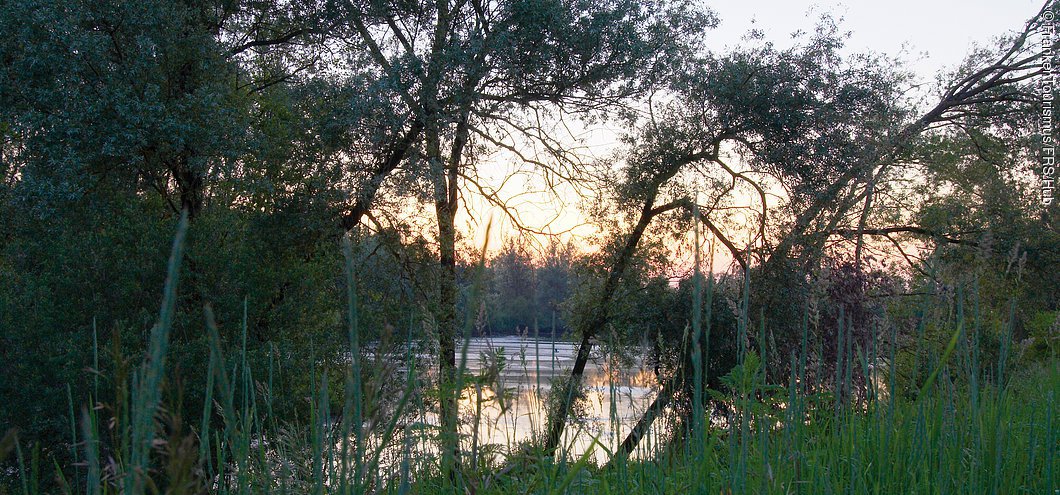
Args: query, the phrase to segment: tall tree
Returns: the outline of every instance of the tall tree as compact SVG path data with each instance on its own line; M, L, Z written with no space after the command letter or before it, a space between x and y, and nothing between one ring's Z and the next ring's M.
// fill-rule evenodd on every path
M494 294L492 308L494 313L491 321L496 323L500 332L520 331L532 325L536 315L534 298L536 290L536 282L534 260L527 251L525 243L517 243L513 240L508 240L502 249L490 262Z
M26 191L60 208L59 202L88 193L101 176L132 191L157 191L174 211L187 210L194 219L206 203L210 184L237 173L247 145L248 110L255 93L311 66L316 56L295 44L320 29L323 14L310 2L181 1L177 2L57 2L42 0L4 3L2 30L4 34L1 100L5 103L4 121L24 139L21 172Z
M92 338L124 340L123 352L136 352L142 344L140 325L146 301L154 300L165 273L158 267L177 216L184 209L192 220L187 263L193 272L177 310L174 339L185 342L203 335L187 329L201 321L203 299L229 298L231 314L244 298L254 301L258 282L270 280L268 270L283 272L300 256L271 244L268 233L250 226L270 226L277 202L260 202L260 177L276 179L270 187L285 192L304 184L304 177L274 174L285 136L271 132L291 107L274 92L314 69L327 12L315 1L146 0L141 2L30 0L0 3L0 125L2 129L3 231L0 252L4 283L0 283L0 312L5 313L0 338L18 359L4 359L4 393L26 398L27 408L5 409L3 421L21 427L29 438L47 440L69 436L56 422L66 385L71 383L75 402L87 401L84 369L92 364ZM189 383L205 376L198 365L208 358L193 346L173 346L174 361L185 360ZM58 351L52 356L30 351L44 342L54 342ZM202 398L203 387L190 387L186 397ZM252 256L260 265L240 264ZM48 307L47 312L26 311L33 307Z
M721 56L708 56L671 76L673 99L658 107L630 139L631 145L612 190L619 208L635 219L620 236L606 275L575 325L582 341L561 407L551 415L545 447L549 452L559 445L574 387L578 387L595 337L610 319L609 308L628 266L654 220L683 210L687 221L693 199L685 182L718 174L725 179L700 207L700 220L745 272L753 268L764 277L753 288L758 303L771 311L770 327L785 328L799 316L779 309L801 306L791 296L790 279L778 279L776 273L788 273L793 263L805 269L820 259L820 243L857 203L872 194L873 177L900 163L926 129L943 124L985 99L1003 101L1018 97L1003 88L1035 75L1037 55L1027 53L1027 37L1041 21L1040 13L1021 34L1008 41L998 58L976 66L948 85L937 104L921 113L908 106L900 91L908 76L878 57L841 58L842 37L828 18L808 41L789 50L777 50L768 43ZM746 246L735 241L734 232L715 220L717 214L732 207L732 191L742 184L758 202L761 213ZM768 177L773 177L788 199L778 221L766 217ZM796 338L781 331L781 338Z
M542 122L559 109L572 113L600 111L642 90L639 81L656 73L653 67L667 64L690 45L682 40L696 37L714 18L684 2L656 1L651 2L583 0L510 0L490 2L475 0L439 0L430 2L347 2L348 40L371 59L374 75L402 112L392 127L400 137L382 156L367 183L378 187L407 159L406 172L420 197L433 203L438 239L438 288L433 306L439 339L439 359L442 394L441 413L446 457L457 453L456 424L455 349L458 321L456 314L456 217L460 206L461 182L475 179L475 167L485 149L504 149L518 154L521 142L537 142L561 163L568 163L560 142L543 133ZM348 228L358 222L370 202L360 198L343 223ZM543 167L545 163L527 155L527 159Z
M732 192L737 185L749 185L761 207L765 206L764 187L755 176L736 167L737 160L780 178L789 192L800 197L812 195L826 182L820 178L842 174L852 154L862 153L880 138L881 124L895 110L891 100L893 78L887 67L869 59L849 68L839 57L840 37L827 26L800 46L781 51L765 44L720 56L708 55L685 65L669 77L673 98L653 108L651 115L629 139L629 150L623 158L624 168L609 187L618 210L635 219L618 238L606 275L574 326L582 341L565 395L571 398L580 382L596 334L607 325L615 294L644 237L661 217L689 221L694 199L687 183L697 177L723 177L697 217L743 269L748 269L752 260L718 219L718 212L732 207ZM551 415L545 448L551 451L560 443L570 399ZM755 227L754 243L764 243L765 227Z

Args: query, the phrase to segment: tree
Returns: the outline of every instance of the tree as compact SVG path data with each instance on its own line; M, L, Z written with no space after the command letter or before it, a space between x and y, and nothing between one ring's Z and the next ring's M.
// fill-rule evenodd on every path
M508 240L502 250L490 262L490 271L492 278L494 295L492 304L493 316L490 321L496 325L496 329L502 332L518 332L533 325L536 317L535 304L536 282L534 261L525 250L525 245L517 245L514 241Z
M537 314L536 318L540 328L544 330L546 324L550 325L551 330L565 331L568 327L566 321L566 309L565 305L571 296L572 288L574 284L573 264L576 260L573 243L562 243L558 240L552 238L545 249L543 258L535 273L536 282L535 287L534 302Z
M70 435L62 419L68 384L75 403L110 400L121 391L86 386L97 349L101 375L117 370L123 359L140 351L148 307L162 287L166 246L182 210L193 220L187 264L191 271L176 317L174 359L187 373L188 383L204 384L206 355L200 346L203 303L217 301L222 323L237 321L243 301L270 301L269 291L287 295L288 301L305 301L310 284L283 284L273 273L320 281L319 258L304 261L294 242L283 246L284 239L298 238L297 230L284 230L296 210L311 213L314 209L279 193L262 201L262 177L271 180L272 191L294 192L307 181L275 173L290 136L275 132L294 104L277 90L310 70L318 52L308 45L322 30L326 14L315 2L145 1L32 1L0 4L0 125L3 129L2 156L4 233L0 245L2 327L0 337L6 344L4 397L19 397L27 406L3 410L3 423L21 427L28 438L56 447ZM251 320L251 343L277 337L276 327L320 329L327 314L306 304L303 312L286 307ZM184 397L189 404L203 396L204 386L192 386ZM34 351L44 342L54 342L57 352L50 356Z
M608 188L619 208L613 209L637 219L606 264L609 273L575 327L582 341L568 387L577 387L595 335L608 323L611 302L628 266L653 222L667 215L676 220L691 220L693 197L680 179L719 172L728 178L710 200L720 209L737 183L749 184L765 205L764 190L750 175L729 165L730 150L761 171L778 176L792 194L809 195L822 183L820 177L841 174L848 162L834 152L840 148L855 154L871 145L873 134L893 109L886 99L892 87L885 68L870 60L862 61L857 70L845 70L836 53L839 43L834 31L823 30L804 45L780 52L768 45L723 56L708 55L687 65L670 77L674 98L653 109L652 116L628 140L630 147L621 173ZM701 204L699 219L745 271L751 260L712 218L716 208ZM565 412L560 410L551 420L545 449L554 449L562 434ZM755 242L763 243L764 225L756 230Z
M294 2L283 7L273 2L61 2L43 1L5 3L3 88L4 118L16 136L24 138L20 169L23 184L38 186L31 192L53 208L63 208L63 202L91 192L91 186L100 176L114 177L110 182L137 192L156 191L174 211L187 210L193 219L206 203L209 189L219 178L236 175L247 150L248 109L255 94L309 67L315 56L292 45L320 28L321 16L309 3Z
M903 104L899 89L906 76L878 57L857 57L849 63L837 54L842 42L828 19L805 44L782 52L767 44L721 56L709 55L671 76L673 99L652 111L652 118L633 133L623 172L611 189L618 207L636 219L608 264L608 274L575 327L582 341L568 387L578 387L594 338L610 319L609 307L629 263L651 223L665 214L689 213L693 201L678 180L683 173L693 176L719 173L732 181L714 192L709 205L699 205L701 221L747 274L756 258L761 262L753 271L755 308L768 308L768 326L781 340L781 357L799 335L794 326L802 306L800 279L821 257L821 243L853 207L873 193L875 177L901 162L923 132L987 101L1012 101L1018 97L1003 88L1033 76L1038 55L1025 55L1027 36L1042 19L1039 13L1022 34L1009 42L998 59L981 65L950 84L936 105L920 115ZM710 218L728 205L723 202L739 183L759 197L762 214L746 250ZM774 177L787 196L790 219L783 219L775 240L767 236L766 187L755 177ZM549 452L557 446L565 424L567 401L551 418L545 446ZM770 369L782 371L783 359ZM750 168L741 171L733 162Z
M486 149L503 149L519 155L519 144L527 140L538 143L561 164L569 163L560 144L543 132L540 118L558 109L573 113L600 110L640 91L639 79L655 73L652 67L664 65L687 46L679 41L686 35L694 36L714 19L682 2L520 0L485 3L474 0L409 3L371 2L346 4L347 39L372 62L371 74L401 113L388 128L397 137L379 159L363 191L374 191L404 160L408 160L407 176L419 198L433 202L438 239L438 291L433 305L438 332L444 453L448 458L456 453L455 339L459 325L456 315L456 221L462 181L474 182L476 165ZM362 195L344 221L346 228L357 224L371 198ZM563 176L563 172L531 157L524 157L549 173Z

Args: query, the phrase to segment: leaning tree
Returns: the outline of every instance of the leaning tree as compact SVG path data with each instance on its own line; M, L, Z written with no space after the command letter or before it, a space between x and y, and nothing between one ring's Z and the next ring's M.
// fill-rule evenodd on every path
M503 151L535 166L549 178L571 178L575 163L561 140L549 135L547 123L561 113L586 115L603 112L642 91L644 82L691 47L714 17L681 1L513 0L486 2L475 0L429 2L364 1L344 3L342 39L367 82L392 104L380 128L384 151L369 156L375 165L362 170L356 195L341 224L345 229L354 228L371 210L389 180L397 190L433 204L438 246L437 289L430 302L438 335L444 457L450 459L457 453L456 366L457 306L457 218L462 190L468 186L497 202L501 201L477 180L477 164L493 151ZM531 142L537 151L527 151Z
M610 190L616 209L632 217L608 264L606 272L574 324L582 342L559 408L551 416L544 448L551 453L559 444L575 390L580 383L594 340L612 318L611 308L629 264L649 229L662 218L695 219L711 232L745 273L753 273L751 289L758 307L769 308L768 326L778 337L778 346L795 343L802 304L798 301L799 276L822 260L824 242L841 229L852 213L869 207L883 177L908 159L917 142L931 130L955 123L984 104L1022 102L1026 95L1013 86L1036 75L1040 56L1030 48L1028 38L1043 20L1040 12L1020 34L1006 40L997 56L970 65L945 86L936 103L923 110L911 105L901 92L909 76L881 57L861 56L845 59L840 55L841 39L827 22L806 43L784 51L767 44L719 56L709 55L685 65L669 77L671 98L656 107L628 139L630 144ZM735 238L740 232L715 220L728 209L739 206L758 212L748 216L757 220L746 244ZM628 452L653 422L658 407L651 407L622 445ZM692 196L688 181L722 178L721 186L706 192L707 202ZM863 215L855 215L856 238L869 233ZM766 207L778 189L784 201L779 210ZM732 193L741 185L755 201L750 204ZM676 386L666 386L657 401L668 401Z

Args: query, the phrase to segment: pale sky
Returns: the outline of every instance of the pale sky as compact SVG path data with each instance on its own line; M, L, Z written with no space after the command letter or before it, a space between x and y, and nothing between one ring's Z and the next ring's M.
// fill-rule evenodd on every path
M1018 30L1044 5L1044 0L848 0L796 1L705 0L720 18L720 25L706 35L707 44L713 50L721 52L740 45L742 37L752 29L762 30L765 39L783 47L791 43L792 33L799 30L812 32L820 16L827 13L837 20L840 31L851 33L845 48L848 53L876 52L898 57L925 82L932 82L939 70L950 69L961 63L974 44L991 45L995 37ZM582 219L574 198L562 205L536 198L526 199L526 189L516 180L501 191L502 198L523 195L512 202L531 228L535 219L556 219L551 227L554 232L578 226ZM498 208L491 208L479 198L469 195L465 199L480 221L474 222L463 215L465 232L473 232L473 243L481 248L486 218L492 216L494 222L489 243L491 250L499 248L504 238L515 233ZM614 140L594 138L592 154L599 156L606 154L606 143ZM591 234L591 228L575 229L576 234ZM505 166L498 164L497 176L503 176Z
M711 37L723 45L737 45L742 35L752 28L763 30L767 39L780 42L799 29L811 31L817 18L825 12L841 20L840 29L852 32L848 47L855 52L874 51L897 55L905 51L913 69L923 76L930 77L940 69L953 66L962 60L974 42L986 43L996 36L1020 29L1044 4L1043 0L900 0L795 1L706 0L706 4L718 14L722 24L711 33Z

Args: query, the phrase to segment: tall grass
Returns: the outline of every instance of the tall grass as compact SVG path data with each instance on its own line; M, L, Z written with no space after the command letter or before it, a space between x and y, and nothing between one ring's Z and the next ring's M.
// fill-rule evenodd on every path
M590 434L589 448L575 457L535 455L533 450L509 444L510 457L490 465L473 433L470 459L446 459L447 449L424 448L413 430L422 426L437 443L441 434L430 428L418 387L416 355L408 346L401 396L380 424L366 429L365 391L388 379L363 370L353 254L348 239L344 246L345 257L348 354L341 410L333 414L325 372L314 372L315 390L306 424L280 423L272 412L273 368L256 377L246 358L246 305L241 329L243 338L236 359L228 359L211 308L204 309L210 352L206 397L198 430L190 430L179 416L160 407L168 371L165 365L187 223L183 218L174 240L161 307L141 367L127 378L129 396L119 395L111 417L101 417L104 408L70 405L71 436L77 465L44 467L37 447L28 450L10 435L0 442L0 457L14 450L18 473L11 491L28 495L43 492L41 477L54 476L63 492L96 494L113 493L312 493L316 494L411 493L667 493L886 494L899 493L1052 494L1058 487L1060 435L1060 363L1056 358L1011 372L1011 323L985 329L974 296L970 317L961 296L942 357L920 362L920 349L925 349L923 324L918 332L916 365L926 364L932 370L914 394L900 395L897 376L898 334L892 326L863 348L841 322L833 388L811 387L807 367L823 357L814 355L804 320L800 348L789 355L791 373L785 386L767 383L765 327L758 328L758 349L749 344L748 332L756 332L747 311L746 281L738 327L739 363L723 380L727 389L703 392L705 347L709 341L711 315L692 314L694 417L684 423L690 430L683 448L671 448L665 431L658 427L639 457L600 466L593 462L595 451L616 455ZM984 367L981 336L988 331L1002 335L998 361ZM710 400L730 404L732 413L722 425L703 414ZM479 392L481 384L466 375L469 327L461 351L457 390L467 381ZM696 309L703 297L697 254ZM713 277L705 277L708 312L713 294ZM472 428L477 432L483 409L476 407ZM467 325L472 325L478 307L469 304ZM863 394L854 394L854 382L867 384ZM459 466L453 475L446 474L449 462ZM211 424L215 407L223 423ZM92 398L98 397L98 383L93 384ZM401 424L411 415L420 421Z

